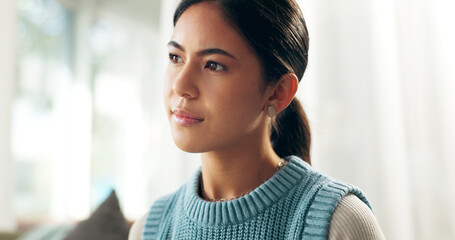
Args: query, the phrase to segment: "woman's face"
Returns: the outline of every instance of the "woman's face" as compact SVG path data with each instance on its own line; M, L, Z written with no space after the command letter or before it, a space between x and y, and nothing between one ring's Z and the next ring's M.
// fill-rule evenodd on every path
M170 61L166 70L164 89L165 106L167 111L173 137L176 145L184 151L193 152L206 152L229 149L247 143L264 133L267 118L263 110L267 100L266 95L261 92L263 82L260 61L248 44L229 24L215 4L208 2L202 2L189 7L181 16L175 26L171 40L168 45Z

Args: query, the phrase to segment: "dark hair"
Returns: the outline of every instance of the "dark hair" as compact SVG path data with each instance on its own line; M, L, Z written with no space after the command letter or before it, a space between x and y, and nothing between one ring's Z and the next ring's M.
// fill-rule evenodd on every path
M295 0L182 0L174 13L174 25L185 10L196 3L203 2L215 2L233 27L237 29L255 51L261 61L265 77L265 84L275 84L283 74L294 73L300 81L307 66L309 39L305 22L302 13ZM295 155L310 163L310 153L311 135L308 120L298 100L294 98L288 107L277 115L273 121L270 138L274 151L281 157Z

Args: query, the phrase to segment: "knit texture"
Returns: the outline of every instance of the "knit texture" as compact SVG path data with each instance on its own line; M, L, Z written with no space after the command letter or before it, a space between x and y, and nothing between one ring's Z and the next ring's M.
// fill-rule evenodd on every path
M191 180L177 191L158 200L153 204L148 214L142 233L142 240L161 239L293 239L306 239L310 240L327 239L330 220L333 212L341 198L350 192L355 195L371 208L367 200L360 190L350 185L332 179L315 171L306 163L298 157L291 156L284 159L288 162L284 167L268 180L250 193L240 198L225 202L209 202L200 198L197 193L201 169L198 170Z

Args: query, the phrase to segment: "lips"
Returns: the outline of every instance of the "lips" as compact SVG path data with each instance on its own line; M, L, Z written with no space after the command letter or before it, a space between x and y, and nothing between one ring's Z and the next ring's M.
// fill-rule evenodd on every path
M196 114L192 113L189 111L183 109L175 108L176 109L172 109L172 121L181 126L187 127L192 126L199 123L203 121L203 120L204 119Z

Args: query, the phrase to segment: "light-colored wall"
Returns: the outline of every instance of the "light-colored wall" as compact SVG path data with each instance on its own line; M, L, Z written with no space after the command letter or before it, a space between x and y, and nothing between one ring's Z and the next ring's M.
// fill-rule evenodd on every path
M16 0L2 0L0 3L0 231L9 231L14 230L15 226L12 213L12 193L13 185L12 181L13 177L11 152L10 143L11 108L14 90L14 84L16 57L16 22L17 17Z

